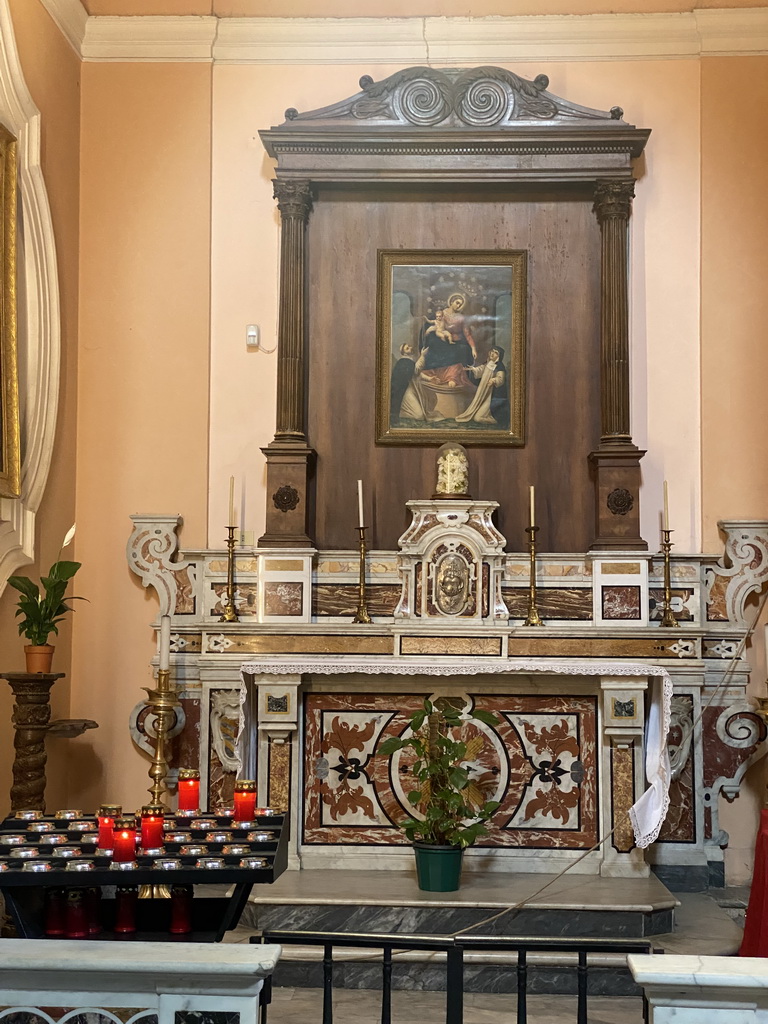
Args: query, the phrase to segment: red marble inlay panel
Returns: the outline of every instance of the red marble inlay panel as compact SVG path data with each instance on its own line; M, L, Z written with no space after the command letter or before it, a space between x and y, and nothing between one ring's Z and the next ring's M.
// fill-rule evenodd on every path
M631 585L614 585L612 586L602 586L602 614L604 619L619 620L641 619L640 598L640 587Z
M498 715L495 727L470 720L463 728L462 737L465 741L482 734L486 742L474 761L468 763L474 780L485 792L486 798L500 801L500 807L491 823L491 834L479 845L530 848L590 848L598 839L598 771L596 729L596 697L527 696L475 696L475 706ZM303 842L307 844L389 845L406 843L396 824L414 813L407 794L413 788L410 772L413 756L405 750L388 759L376 753L381 741L405 732L409 715L423 705L421 695L313 694L305 697L305 789Z

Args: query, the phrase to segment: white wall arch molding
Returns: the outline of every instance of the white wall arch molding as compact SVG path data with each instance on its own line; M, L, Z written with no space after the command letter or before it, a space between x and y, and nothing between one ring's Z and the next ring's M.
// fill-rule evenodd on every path
M51 462L58 403L60 363L60 316L57 265L52 220L40 161L40 114L27 88L18 55L8 0L0 0L0 121L18 138L19 218L17 267L18 287L18 342L22 461L22 496L16 499L0 498L0 592L8 577L19 567L32 561L34 555L35 517L43 495Z

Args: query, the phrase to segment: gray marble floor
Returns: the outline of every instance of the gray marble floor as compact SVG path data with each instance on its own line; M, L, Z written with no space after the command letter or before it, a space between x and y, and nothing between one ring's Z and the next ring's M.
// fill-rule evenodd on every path
M322 994L321 990L284 988L274 990L273 1000L268 1012L268 1024L320 1024L322 1017ZM445 997L441 993L409 992L393 992L392 1009L393 1024L445 1024ZM380 993L364 990L339 990L334 993L334 1024L373 1024L380 1019ZM515 996L483 994L467 994L464 1003L464 1024L507 1024L515 1019ZM642 1024L642 1001L637 998L592 997L589 1001L589 1024ZM528 1024L574 1024L576 1017L576 1000L566 996L539 996L528 998Z

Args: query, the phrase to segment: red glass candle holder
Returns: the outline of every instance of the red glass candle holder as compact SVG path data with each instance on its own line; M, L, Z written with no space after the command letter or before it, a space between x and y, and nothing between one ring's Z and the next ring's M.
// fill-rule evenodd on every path
M91 887L86 890L85 895L85 906L89 935L99 934L102 930L101 917L101 904L102 892L100 887Z
M45 889L45 918L44 931L46 936L53 937L62 937L66 935L66 912L67 906L66 891L62 888Z
M163 840L164 818L165 809L159 805L146 805L141 808L141 845L144 850L153 849L159 849L163 847Z
M98 830L97 847L102 850L112 850L114 842L114 829L115 821L121 817L122 813L122 809L120 805L112 805L104 804L97 810Z
M187 934L192 931L193 886L181 885L171 887L171 919L169 929L170 934Z
M120 863L135 861L136 845L136 824L134 818L123 818L116 821L114 831L113 861Z
M237 821L251 821L254 815L257 793L256 794L257 785L255 781L251 780L237 780L234 789L234 819Z
M200 774L197 770L186 768L180 768L178 775L178 810L195 811L199 809L200 805Z
M115 899L115 915L114 932L120 934L128 934L136 931L136 906L138 899L138 888L134 886L120 886L116 888Z
M67 938L71 939L88 937L89 927L85 899L84 889L72 889L67 892L66 899L65 932Z

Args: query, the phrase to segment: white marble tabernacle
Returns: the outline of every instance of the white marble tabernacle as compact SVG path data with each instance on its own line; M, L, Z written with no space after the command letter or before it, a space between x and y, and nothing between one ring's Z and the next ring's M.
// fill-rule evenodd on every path
M182 1024L186 1020L199 1022L209 1012L217 1022L226 1019L228 1024L257 1024L259 995L265 978L273 972L280 953L279 945L222 945L202 943L56 941L25 939L3 939L0 961L0 1021L11 1014L16 1024L27 1016L55 1024L83 1011L107 1024Z

